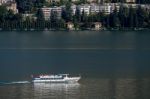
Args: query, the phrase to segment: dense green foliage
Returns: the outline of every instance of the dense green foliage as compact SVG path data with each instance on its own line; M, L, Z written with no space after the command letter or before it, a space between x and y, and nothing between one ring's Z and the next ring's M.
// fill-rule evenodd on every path
M106 14L101 12L99 13L90 13L90 15L87 15L84 11L80 13L79 9L76 10L75 15L72 14L71 5L71 4L72 3L61 0L62 1L58 4L60 5L65 4L66 7L62 9L62 18L57 18L57 13L52 12L51 15L50 20L44 20L44 16L42 10L40 9L46 2L46 0L16 0L16 1L18 5L19 12L18 14L14 14L13 11L9 10L7 10L5 6L0 6L0 29L8 30L17 29L23 30L26 29L36 29L40 30L47 29L66 29L66 24L67 22L71 22L74 23L75 28L79 28L84 29L91 28L95 21L96 22L101 22L104 29L105 28L109 28L122 29L129 28L133 29L138 28L150 28L150 11L146 9L140 7L136 8L129 7L129 8L121 6L120 5L119 13L116 8L113 13L109 14ZM24 13L34 13L37 18L38 19L36 19L29 17L24 18L22 14L26 14ZM149 0L138 0L137 2L141 3L145 3L145 2L149 3ZM122 0L111 0L112 3L113 2L125 2ZM87 1L85 0L81 0L81 1L77 3L84 3ZM55 6L56 4L52 5L48 5L51 6Z
M150 4L150 0L135 0L136 3L141 4ZM126 3L126 0L105 0L106 2L119 3L117 2Z

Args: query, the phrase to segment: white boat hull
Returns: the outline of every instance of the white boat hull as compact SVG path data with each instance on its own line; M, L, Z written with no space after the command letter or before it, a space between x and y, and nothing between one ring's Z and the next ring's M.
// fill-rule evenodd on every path
M49 79L43 80L37 79L39 80L36 79L31 82L36 83L75 83L79 81L81 77L66 77L63 79L53 79L55 80Z

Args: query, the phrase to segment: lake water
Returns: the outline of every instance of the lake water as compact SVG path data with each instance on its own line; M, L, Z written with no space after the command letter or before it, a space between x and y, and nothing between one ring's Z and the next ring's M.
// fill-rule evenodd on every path
M81 31L40 31L8 32L0 32L0 99L150 99L150 37L150 31L143 31ZM81 74L82 78L78 84L36 84L30 83L31 79L29 75L48 74L50 73L53 74L64 73L68 73L72 75L76 75ZM19 83L19 81L24 81L24 84Z

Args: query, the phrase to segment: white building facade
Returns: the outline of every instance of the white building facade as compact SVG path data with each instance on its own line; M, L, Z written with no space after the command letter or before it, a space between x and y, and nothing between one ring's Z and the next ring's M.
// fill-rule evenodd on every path
M46 20L50 20L50 19L52 12L56 13L57 14L57 18L60 19L61 18L62 8L60 7L56 7L48 8L50 7L45 7L40 9L42 10L42 11L44 15L44 19Z
M51 8L45 7L40 9L42 10L43 13L45 21L46 20L50 20Z
M89 15L90 14L90 10L91 6L87 4L83 5L79 5L78 8L80 12L80 14L82 14L83 10L85 14Z

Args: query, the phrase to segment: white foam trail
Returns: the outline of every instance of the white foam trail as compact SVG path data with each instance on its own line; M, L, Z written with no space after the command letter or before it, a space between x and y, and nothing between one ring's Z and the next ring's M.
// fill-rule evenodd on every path
M28 81L15 81L10 83L14 84L22 84L31 83Z
M5 84L3 85L7 84L5 85L10 84L27 84L31 82L27 81L13 81L11 82L1 82L0 84Z

